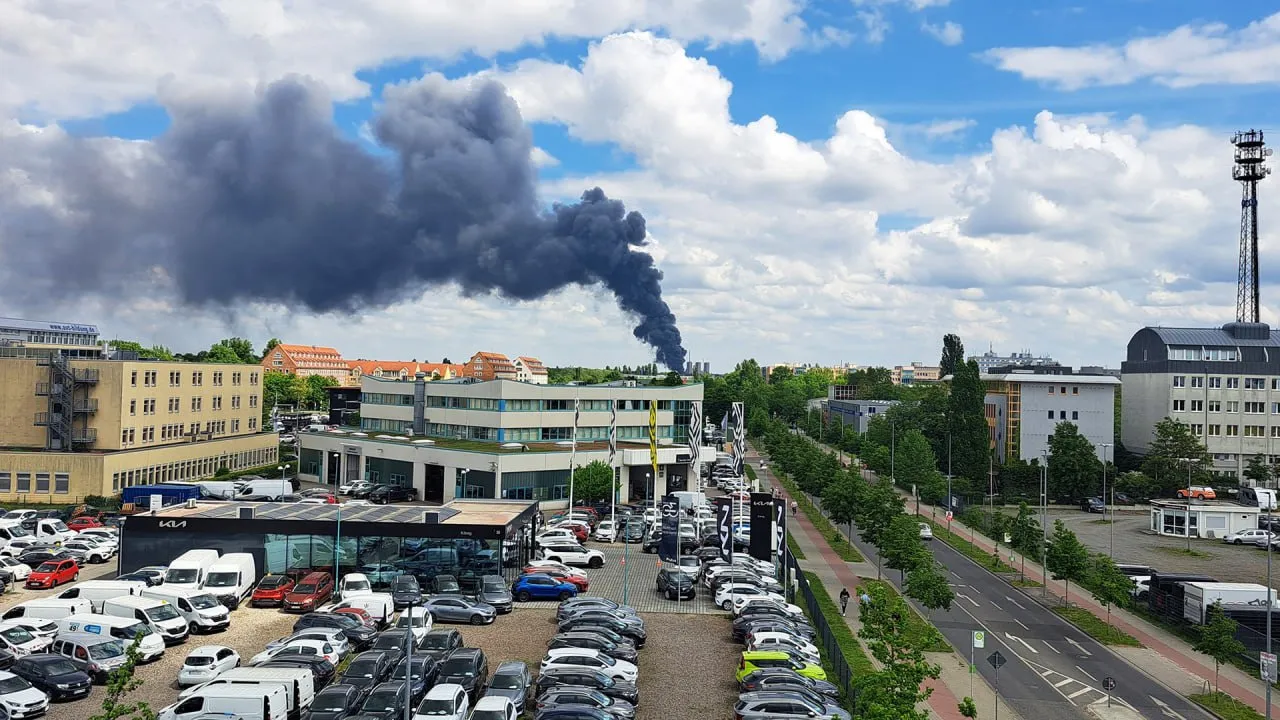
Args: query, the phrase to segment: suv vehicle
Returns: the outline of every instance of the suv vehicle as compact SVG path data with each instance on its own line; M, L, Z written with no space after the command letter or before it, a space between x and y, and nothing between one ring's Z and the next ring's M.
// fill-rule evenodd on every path
M347 639L356 650L366 649L377 635L377 631L366 625L356 617L346 613L311 612L304 615L297 620L293 626L293 632L314 628L328 628L341 630Z
M327 572L312 572L307 575L284 596L282 608L285 612L292 612L305 613L311 611L332 597L334 586L332 575Z
M438 660L445 658L454 651L464 646L460 632L455 629L437 629L429 632L419 642L416 652L431 656Z
M367 497L373 504L385 504L394 502L409 501L417 500L417 493L415 488L406 487L395 485L381 485L370 490Z
M635 664L638 660L638 652L633 644L616 642L600 634L589 631L575 631L556 634L548 643L548 649L565 648L578 648L595 650L614 658Z
M825 720L848 720L852 716L833 702L822 702L821 697L802 691L784 691L774 690L742 693L734 710L735 717L744 720L786 720L792 718L807 720L818 718Z
M1080 504L1081 510L1090 513L1096 513L1105 514L1105 505L1100 497L1095 496L1083 499Z
M489 673L488 661L483 651L477 648L459 648L449 655L438 665L437 684L457 684L462 686L473 703L487 684Z
M576 543L558 541L545 545L542 549L542 559L556 561L568 565L584 565L591 568L599 568L605 564L605 557L599 550L587 549Z
M796 659L790 653L778 651L747 650L742 653L738 670L735 679L739 682L756 670L767 668L785 668L793 670L805 677L817 680L826 680L825 671L819 666Z
M252 593L249 604L252 607L271 605L283 605L284 597L292 591L295 582L286 575L267 575L260 580Z
M639 695L636 686L632 683L619 682L601 672L584 668L561 668L557 669L548 669L538 674L534 687L534 698L544 694L546 690L552 687L569 686L593 689L609 697L625 701L633 705L638 705Z
M560 622L558 628L558 632L596 632L595 628L603 628L611 631L622 638L631 641L638 648L643 648L647 639L647 633L642 625L629 624L621 619L591 615L570 617Z
M669 599L674 600L694 598L696 594L693 579L679 567L664 567L659 569L656 580L657 591L663 593Z

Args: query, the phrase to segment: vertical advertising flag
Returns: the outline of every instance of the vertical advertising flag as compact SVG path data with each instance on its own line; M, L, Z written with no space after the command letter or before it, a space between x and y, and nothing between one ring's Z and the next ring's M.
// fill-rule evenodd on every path
M658 471L657 432L657 413L656 409L657 405L656 401L649 401L649 422L648 426L649 434L650 448L655 497L657 485Z
M717 527L720 553L720 557L727 562L731 561L733 548L731 520L732 516L732 503L726 498L717 498Z
M610 407L611 411L610 424L608 435L609 453L609 463L612 468L615 462L617 450L617 414L616 401L610 399Z
M787 519L786 508L786 501L781 498L774 498L774 529L775 535L774 544L779 562L785 564Z
M735 474L740 477L743 475L745 459L745 424L743 402L733 402L731 411L734 427L734 435L732 456L734 462Z
M677 562L679 555L679 518L680 508L678 499L674 496L668 495L663 498L660 506L661 520L661 534L659 542L659 558L665 562Z
M768 562L772 560L772 547L774 540L773 522L774 516L774 499L771 493L750 493L750 539L748 549L751 557Z
M575 397L574 404L573 436L573 439L576 443L578 430L580 419L580 400Z
M700 448L702 443L701 401L692 401L691 406L687 440L691 458L690 463L695 479L698 475Z

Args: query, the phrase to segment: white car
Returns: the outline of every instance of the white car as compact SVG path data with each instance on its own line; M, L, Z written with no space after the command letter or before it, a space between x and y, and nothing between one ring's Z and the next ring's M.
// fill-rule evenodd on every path
M53 643L53 639L48 637L40 637L33 633L24 626L12 621L5 621L0 624L0 649L4 649L16 657L22 657L31 654L45 652Z
M578 542L576 537L573 532L567 529L555 528L538 534L535 538L537 545L544 547L554 543L574 543Z
M407 608L398 615L394 624L395 629L410 629L414 636L416 642L420 642L433 628L433 619L428 608L420 606L412 607Z
M118 541L113 538L110 539L103 536L81 534L72 540L78 542L82 542L90 544L113 555L118 551Z
M772 562L757 559L753 557L739 553L735 553L732 558L731 563L733 565L750 568L759 574L769 576L773 576L775 572L775 568Z
M17 720L43 715L48 709L48 696L43 692L35 688L24 679L10 672L0 670L0 702L4 707L6 717Z
M1223 537L1224 542L1230 544L1241 545L1246 543L1259 545L1261 547L1265 547L1265 543L1275 537L1271 531L1260 529L1247 529L1228 534Z
M801 607L780 600L775 597L757 596L741 596L734 599L733 610L734 615L738 616L749 607L756 605L767 605L781 609L792 619L804 616Z
M564 573L581 577L587 577L586 573L580 569L571 567L560 562L552 560L530 560L525 564L530 567L548 568L557 570Z
M643 517L646 523L655 523L661 521L661 511L657 508L650 507L644 510Z
M356 485L358 481L348 481L340 484L337 489L338 495L348 495Z
M13 558L7 557L0 557L0 566L9 571L15 581L25 581L30 574L32 570L29 566Z
M294 641L269 650L265 650L252 658L249 664L256 665L267 662L278 656L290 654L323 657L336 667L341 661L339 654L331 643L320 640L304 639Z
M614 521L608 520L604 520L598 524L596 530L592 533L592 537L596 540L603 542L614 542L616 538L616 529Z
M471 716L471 720L516 720L518 713L512 699L504 696L488 695L479 699Z
M804 657L813 664L821 664L819 649L813 644L801 638L782 632L762 632L754 635L748 646L748 650L778 650L795 653Z
M118 533L114 528L98 527L94 527L80 531L79 535L93 537L113 545L118 544Z
M215 645L208 645L195 648L187 656L178 674L178 685L184 687L204 683L214 679L224 672L239 666L241 659L238 653L230 647Z
M602 567L605 563L605 557L602 552L592 549L587 549L575 542L557 542L553 544L544 545L542 549L542 559L557 561L569 565L581 565L593 568Z
M540 672L553 668L584 668L598 671L618 681L632 683L636 681L638 674L638 668L630 662L615 659L597 650L573 647L549 649L540 666Z
M98 548L97 544L78 540L74 540L66 542L62 545L62 549L74 553L82 553L85 561L89 563L104 563L113 554L107 550L99 547Z
M919 537L923 540L933 540L933 534L931 526L925 522L919 522Z
M726 583L717 590L714 597L714 603L726 611L733 610L739 599L744 600L751 597L766 597L782 602L786 601L783 597L775 593L771 593L755 586L742 583Z
M345 657L350 651L350 644L342 629L321 627L314 627L301 630L290 635L279 638L266 644L265 650L270 651L282 646L293 644L300 640L315 640L329 643L340 657Z
M461 685L452 683L444 683L432 687L414 712L413 720L467 720L470 708L469 699L465 689Z
M36 637L53 639L58 633L58 626L56 621L42 618L28 616L26 617L15 618L4 621L6 624L10 624L22 627Z

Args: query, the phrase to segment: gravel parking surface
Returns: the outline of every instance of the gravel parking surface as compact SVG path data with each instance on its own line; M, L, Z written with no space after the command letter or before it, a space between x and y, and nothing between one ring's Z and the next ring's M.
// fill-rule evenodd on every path
M721 720L732 717L738 694L734 676L742 648L732 641L730 620L725 615L655 614L645 615L648 640L640 658L638 686L642 702L637 710L637 720L668 720L672 718L696 718L700 720Z

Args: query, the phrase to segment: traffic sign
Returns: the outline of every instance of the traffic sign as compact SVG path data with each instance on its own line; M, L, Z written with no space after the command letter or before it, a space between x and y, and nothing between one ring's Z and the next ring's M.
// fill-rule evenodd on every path
M1273 683L1277 682L1277 657L1275 653L1260 652L1260 678Z
M1113 677L1108 676L1103 679L1103 686L1105 690L1109 692L1115 689L1116 683Z
M1012 542L1012 537L1011 533L1005 532L1003 536L1004 543L1008 545Z
M980 630L972 632L972 644L975 649L982 649L985 645L985 632Z
M949 523L953 518L953 512L949 509L946 513L946 519Z
M988 656L987 660L990 665L997 670L1006 663L1006 658L997 650Z

